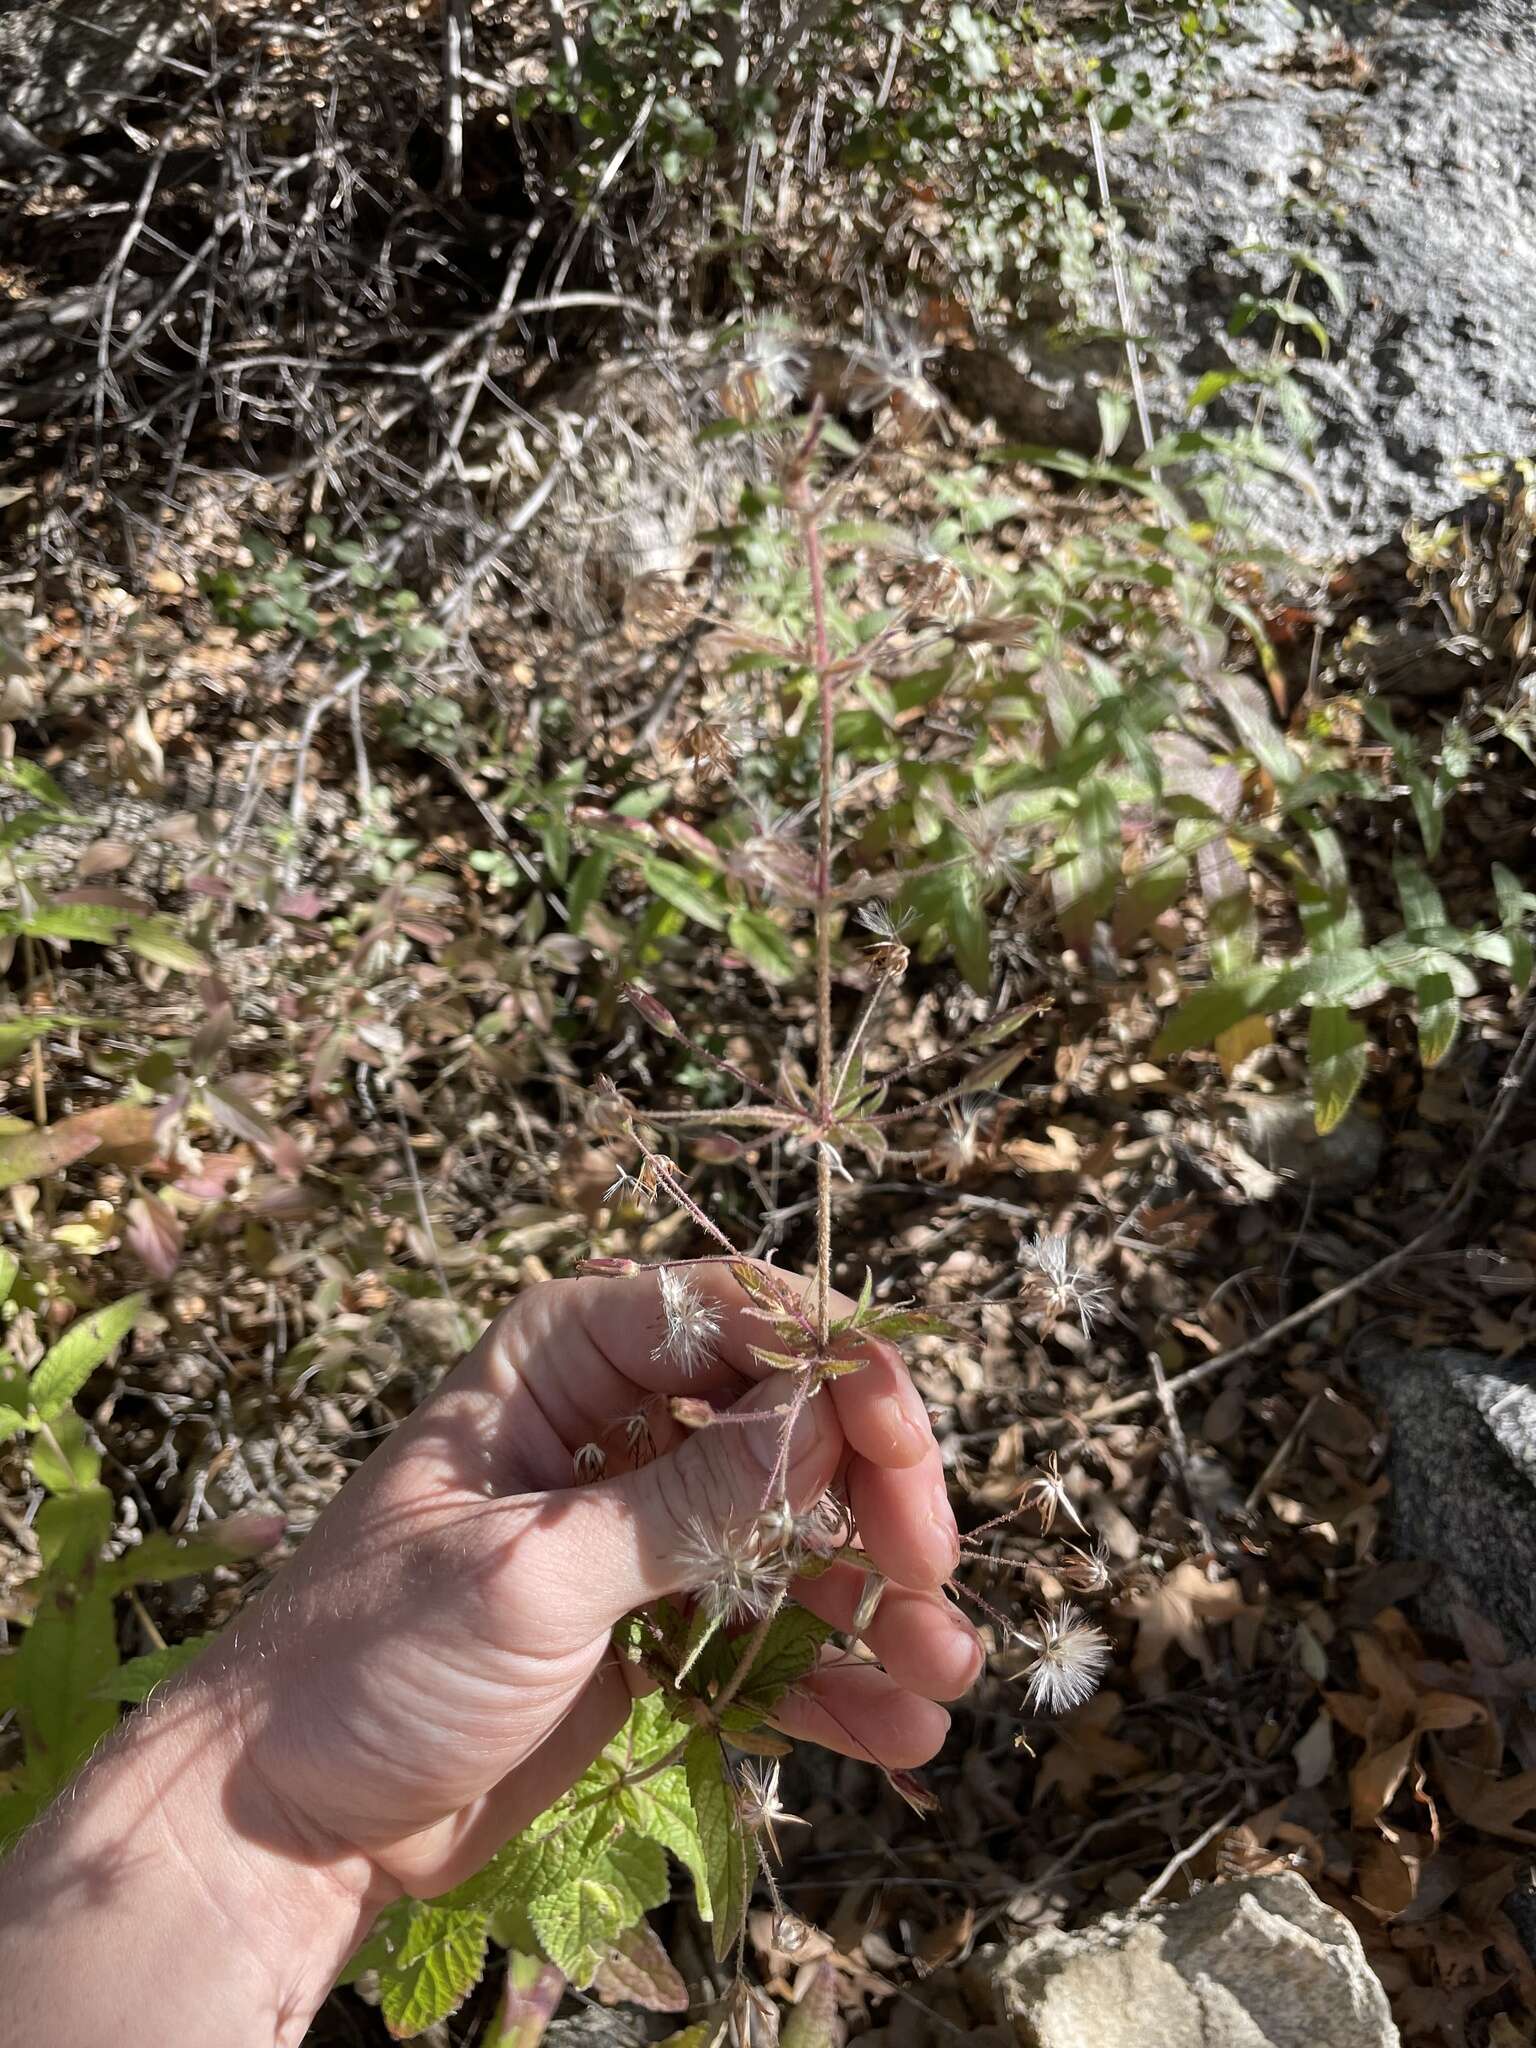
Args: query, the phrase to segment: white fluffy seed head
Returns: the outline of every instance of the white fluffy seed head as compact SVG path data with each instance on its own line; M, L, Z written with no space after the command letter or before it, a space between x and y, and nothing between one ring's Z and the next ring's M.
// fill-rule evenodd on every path
M665 1266L659 1272L659 1287L664 1325L662 1340L653 1350L652 1357L672 1366L686 1376L691 1376L713 1360L722 1322L721 1309L703 1297L694 1281L685 1271Z
M1111 1649L1107 1637L1073 1603L1065 1603L1054 1611L1038 1613L1033 1627L1019 1631L1019 1639L1035 1653L1027 1675L1026 1705L1031 1713L1065 1714L1084 1704L1093 1696L1110 1661Z
M724 1626L759 1620L772 1611L788 1586L788 1572L781 1555L763 1548L759 1530L753 1522L739 1522L715 1529L695 1515L685 1526L679 1546L679 1562L702 1609L715 1624Z
M1020 1259L1035 1281L1037 1296L1053 1320L1069 1314L1076 1317L1086 1337L1112 1304L1112 1292L1098 1277L1093 1269L1073 1260L1071 1239L1063 1234L1038 1233L1021 1250Z

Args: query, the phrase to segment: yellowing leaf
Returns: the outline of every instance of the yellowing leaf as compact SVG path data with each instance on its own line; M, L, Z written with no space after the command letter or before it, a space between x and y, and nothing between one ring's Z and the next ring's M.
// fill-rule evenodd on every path
M1352 1013L1342 1005L1326 1004L1312 1008L1309 1031L1308 1057L1315 1102L1315 1125L1319 1135L1327 1135L1343 1120L1364 1080L1368 1061L1366 1033Z

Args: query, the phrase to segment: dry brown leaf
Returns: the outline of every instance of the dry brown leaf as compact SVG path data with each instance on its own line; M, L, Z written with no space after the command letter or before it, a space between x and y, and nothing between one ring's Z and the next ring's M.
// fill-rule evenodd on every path
M1409 1735L1383 1749L1367 1754L1350 1772L1352 1822L1359 1827L1370 1827L1388 1807L1402 1785L1412 1759L1416 1736Z
M1516 1823L1536 1805L1536 1770L1528 1770L1502 1780L1437 1751L1434 1774L1450 1808L1459 1819L1489 1834L1527 1844L1536 1844L1536 1830L1522 1828Z
M1214 1627L1261 1615L1262 1609L1248 1606L1235 1579L1210 1580L1198 1560L1186 1559L1153 1588L1134 1592L1121 1605L1139 1627L1132 1665L1133 1674L1144 1681L1152 1677L1165 1662L1170 1647L1176 1646L1198 1662L1208 1674L1215 1669L1209 1633Z

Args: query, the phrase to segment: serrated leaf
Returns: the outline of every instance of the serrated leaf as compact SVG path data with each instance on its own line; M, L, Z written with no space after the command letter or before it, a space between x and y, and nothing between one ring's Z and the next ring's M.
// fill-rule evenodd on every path
M625 1909L625 1926L631 1925L645 1913L666 1902L671 1895L671 1879L665 1852L659 1843L625 1829L615 1834L594 1869L619 1894Z
M743 1926L755 1867L755 1849L743 1832L719 1737L702 1730L690 1742L685 1761L688 1787L708 1874L707 1897L699 1896L699 1911L712 1922L714 1957L722 1962L731 1951Z
M623 1891L611 1881L589 1872L581 1874L559 1890L530 1903L528 1913L540 1946L553 1964L579 1989L589 1984L604 1954L629 1921Z
M1417 1023L1421 1057L1426 1067L1434 1067L1444 1059L1454 1044L1459 1028L1461 1012L1459 1002L1449 974L1439 972L1424 976L1419 982L1416 991Z
M630 1828L672 1854L688 1870L703 1896L708 1891L708 1870L683 1767L679 1764L657 1773L640 1784L627 1787L619 1794L619 1810Z
M445 1903L495 1914L513 1905L526 1907L534 1898L556 1892L600 1856L616 1826L616 1808L608 1801L575 1812L572 1802L594 1789L590 1770L571 1793L506 1845L488 1864L448 1895ZM610 1777L606 1787L616 1791Z
M1323 1136L1335 1129L1346 1115L1364 1079L1368 1061L1366 1031L1347 1008L1334 1005L1319 1005L1311 1011L1308 1047L1309 1071L1314 1094L1316 1130Z
M457 2010L478 1981L483 1968L487 1943L486 1915L437 1904L418 1904L411 1914L399 1946L379 1972L380 2004L390 2035L398 2039L416 2036Z
M39 1363L29 1384L29 1398L42 1421L53 1421L72 1401L94 1371L105 1361L133 1328L146 1305L147 1297L141 1292L92 1312L70 1327Z
M94 1697L127 1704L141 1704L155 1688L180 1672L215 1638L212 1633L198 1635L129 1660L121 1665L94 1688Z
M800 970L800 961L787 935L774 921L763 912L738 908L729 918L727 933L730 943L771 984L781 984L794 978Z
M713 930L723 930L727 924L727 911L723 902L687 870L678 864L654 855L642 861L642 873L649 887L665 901L689 917Z

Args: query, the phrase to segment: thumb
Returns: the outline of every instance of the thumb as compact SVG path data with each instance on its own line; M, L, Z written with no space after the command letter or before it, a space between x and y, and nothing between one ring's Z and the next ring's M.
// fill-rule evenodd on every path
M605 1633L629 1612L664 1595L705 1588L734 1566L741 1572L739 1615L750 1611L752 1560L743 1540L764 1505L789 1434L785 1484L792 1507L806 1506L828 1487L843 1457L844 1441L832 1402L821 1395L807 1403L793 1420L785 1413L796 1393L796 1377L780 1372L761 1382L728 1412L730 1419L696 1430L675 1450L644 1467L601 1484L542 1496L516 1542L519 1570L558 1590L547 1618L552 1638L581 1643Z

